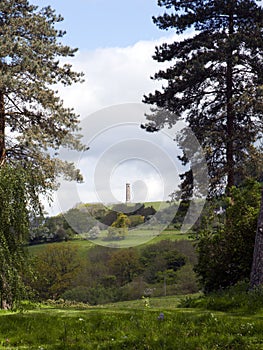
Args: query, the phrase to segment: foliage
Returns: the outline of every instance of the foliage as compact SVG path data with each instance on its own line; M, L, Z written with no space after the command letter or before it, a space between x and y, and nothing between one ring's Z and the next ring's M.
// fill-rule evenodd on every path
M119 213L116 220L115 220L111 226L113 227L120 228L127 228L129 226L130 222L130 221L127 215L123 214L124 213Z
M80 262L76 248L68 244L62 244L58 245L49 245L39 253L35 260L33 268L35 273L35 279L31 282L33 287L37 292L40 298L56 298L72 286L80 270Z
M167 286L166 295L188 291L197 292L196 280L193 270L193 265L196 261L196 255L192 243L188 241L181 241L150 244L152 254L144 253L147 246L125 249L114 249L96 245L89 246L88 250L79 250L80 243L84 245L85 241L78 241L78 246L73 242L46 245L33 250L35 258L34 270L35 280L27 278L27 285L35 289L41 298L60 298L85 302L92 304L99 304L107 302L139 298L149 294L156 296L164 294L163 282L165 274ZM76 256L71 257L67 252L61 256L59 247L76 247ZM55 247L54 254L48 253L51 247ZM180 272L183 267L185 272ZM49 264L53 267L48 268Z
M139 256L137 252L133 249L121 249L123 250L118 250L112 254L109 263L110 270L112 274L116 277L118 284L122 286L123 285L132 281L133 278L139 273L140 269Z
M239 281L236 285L229 287L224 290L213 292L206 295L203 295L196 298L194 297L189 297L182 299L180 303L180 307L186 308L200 308L210 310L222 311L227 312L236 312L246 314L253 314L261 310L262 310L263 300L263 293L262 286L258 287L253 290L249 290L249 285L247 281Z
M188 264L186 264L176 271L176 291L175 289L176 294L190 294L198 292L199 288L196 274L195 273L192 265Z
M100 233L100 228L97 226L93 226L95 227L92 227L88 234L89 239L93 240L94 239L98 238L98 236Z
M159 62L171 62L171 66L156 73L152 79L166 81L161 91L156 91L144 97L144 102L155 105L152 115L148 115L149 125L153 130L157 130L166 125L171 126L181 119L185 120L201 144L206 156L211 184L211 191L218 192L222 191L227 183L228 188L239 183L244 179L242 170L244 165L249 163L250 155L255 153L255 141L262 136L262 120L263 72L262 65L263 47L262 32L263 24L262 20L263 12L262 5L255 1L225 1L221 0L209 1L179 1L161 0L157 3L167 10L164 14L153 18L154 23L162 30L174 29L177 34L186 34L171 44L165 43L156 48L154 59ZM185 141L188 135L181 131L178 141L183 150L186 145ZM189 183L191 175L189 171L186 175L186 186ZM185 165L187 159L185 152L181 159Z
M87 232L96 224L96 220L95 219L90 217L85 211L77 208L73 208L69 210L63 215L65 220L71 229L78 234L82 233Z
M130 223L128 216L122 213L119 213L117 216L116 220L112 223L111 227L108 228L108 234L106 239L111 240L115 240L124 239L128 232L128 227Z
M72 109L64 107L57 93L51 86L60 83L66 86L81 81L82 74L72 71L70 63L60 63L59 58L73 57L77 50L61 44L60 40L66 32L55 29L56 24L62 21L62 17L58 15L48 6L42 9L29 4L27 0L13 1L3 0L0 5L1 35L0 80L0 98L1 102L0 115L1 134L0 151L1 162L20 162L31 175L34 180L34 187L35 193L54 188L56 183L55 179L58 174L63 174L69 179L82 180L79 172L75 170L73 164L64 162L58 159L56 152L50 153L51 149L58 150L61 146L79 150L83 148L79 140L79 136L75 133L78 129L78 119ZM9 133L7 138L7 128Z
M202 232L200 232L201 236L198 242L197 247L199 258L196 270L200 278L201 283L206 292L223 288L234 284L243 279L249 278L252 261L255 236L260 199L260 191L261 185L249 179L243 187L236 188L232 188L231 193L233 202L228 207L226 211L227 217L227 225L220 227L217 232L211 233L210 227Z
M130 224L129 222L129 227L135 227L144 223L145 219L144 216L140 215L130 215L129 218Z
M177 248L176 243L169 240L164 240L155 244L149 245L142 249L140 258L143 270L143 275L145 279L148 283L153 283L157 282L160 276L160 272L163 273L169 270L176 271L185 264L186 260L185 256L179 254Z
M30 240L30 244L38 244L48 242L53 242L66 241L73 238L76 234L83 238L83 234L93 229L98 233L99 227L97 226L97 222L96 218L90 215L86 208L72 208L63 214L61 214L51 217L36 217L38 218L33 217L31 221Z
M67 301L89 303L87 304L93 305L104 304L111 301L114 301L117 291L113 288L105 288L104 286L100 285L96 285L96 287L87 287L79 286L72 289L68 290L62 294L62 298L66 300Z
M1 263L0 272L0 291L1 307L5 308L10 307L14 307L24 295L25 289L22 279L23 270L26 268L26 254L24 249L24 245L28 238L29 233L28 220L28 212L27 205L28 203L27 188L25 184L27 177L27 173L20 167L5 166L0 169L0 196L1 200L0 211L0 259Z

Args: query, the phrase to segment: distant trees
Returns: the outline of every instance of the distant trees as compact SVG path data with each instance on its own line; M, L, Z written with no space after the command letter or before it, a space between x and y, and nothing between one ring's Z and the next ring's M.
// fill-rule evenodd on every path
M122 286L127 283L131 282L136 275L140 272L141 266L140 268L139 257L138 252L132 249L128 249L120 250L118 249L117 251L113 253L110 259L109 263L110 269L113 275L116 276L116 279L119 285Z
M128 227L130 223L128 216L122 213L118 213L117 218L108 229L108 239L112 240L119 239L124 239L128 232Z
M178 252L178 248L177 243L169 240L163 240L156 244L152 244L145 247L142 251L140 259L142 265L143 275L146 281L147 282L153 284L159 281L161 276L163 276L162 279L167 273L167 276L176 271L186 264L186 259L183 255Z
M88 231L97 224L96 218L95 218L91 216L86 212L84 208L72 208L67 211L67 212L63 214L65 220L69 227L78 234L80 234Z
M193 275L193 262L196 258L192 243L188 241L173 242L166 241L152 244L140 248L118 249L111 249L106 247L95 245L86 251L80 251L70 243L64 243L48 245L39 249L32 259L32 276L25 275L26 286L36 292L36 297L40 300L65 298L66 299L87 302L91 304L103 303L113 301L133 299L154 293L155 296L164 295L164 279L167 285L167 295L179 291L197 291L196 279ZM189 274L187 282L180 272L183 266Z
M64 292L71 287L80 270L81 266L77 248L67 244L62 244L58 245L49 245L37 255L33 264L34 278L31 283L34 290L37 291L38 297L46 299L51 298L56 299Z
M98 237L100 233L100 228L97 226L93 226L95 227L92 227L90 231L88 233L88 238L92 240L98 238Z
M143 204L136 203L133 207L129 207L130 211L127 210L126 204L117 205L112 207L111 209L105 207L101 204L80 204L62 214L62 213L52 217L36 216L30 216L30 244L36 244L52 242L56 242L73 239L77 237L85 239L96 239L101 231L108 229L108 239L123 239L128 232L128 230L143 224L153 216L156 212L152 206L148 207ZM122 209L128 214L126 215L118 210ZM145 214L146 216L142 215L141 213Z

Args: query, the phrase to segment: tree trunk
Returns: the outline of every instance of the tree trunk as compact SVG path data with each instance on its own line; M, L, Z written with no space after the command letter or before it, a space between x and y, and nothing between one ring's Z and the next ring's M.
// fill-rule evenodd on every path
M11 301L12 300L11 293L10 289L8 288L8 284L5 276L3 272L0 276L1 279L2 289L0 293L0 308L6 310L8 310L12 308ZM5 268L4 266L4 268L3 271Z
M234 184L234 149L233 145L234 141L234 115L233 100L232 102L233 96L233 55L232 40L232 36L234 32L234 20L233 15L234 5L235 4L231 3L229 17L228 39L228 43L229 47L226 49L228 50L227 57L226 83L226 88L227 110L227 131L226 150L227 172L227 193Z
M250 278L250 288L254 288L255 287L263 284L263 187L262 189L262 193L260 211L258 221L257 229L254 248L253 260Z
M6 157L5 138L5 111L4 96L3 91L0 90L0 168L5 162Z

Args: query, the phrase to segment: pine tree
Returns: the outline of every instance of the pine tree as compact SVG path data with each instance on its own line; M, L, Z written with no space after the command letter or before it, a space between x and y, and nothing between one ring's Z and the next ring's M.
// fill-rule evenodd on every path
M164 44L157 48L153 58L159 62L171 61L172 66L155 74L153 79L164 80L168 83L161 90L144 97L144 102L155 105L160 109L168 110L166 114L157 112L157 118L151 117L151 125L157 128L165 124L175 124L181 117L186 120L201 144L206 154L211 182L211 189L219 189L219 183L228 188L234 185L239 177L237 172L248 157L248 149L252 147L262 131L263 99L263 64L262 60L263 50L263 9L254 1L219 0L215 1L189 1L159 0L158 5L166 7L167 11L164 15L153 19L155 24L161 29L173 29L180 34L190 29L189 38L170 44Z
M67 147L71 149L80 150L84 149L78 134L78 117L71 108L65 108L54 87L58 82L65 86L82 81L82 73L73 72L71 65L66 63L62 64L59 59L72 58L77 50L64 45L60 41L65 33L56 29L55 25L63 20L49 6L42 9L32 5L26 0L1 0L0 5L0 160L0 266L0 288L1 308L13 307L15 302L22 296L24 289L22 278L23 270L26 265L26 258L24 254L24 244L28 238L29 224L29 209L39 210L39 194L46 193L56 188L56 176L62 175L71 180L81 180L81 175L73 164L62 161L56 155L59 147Z
M54 187L56 177L60 172L72 179L81 179L79 172L70 164L64 163L51 154L50 149L57 150L61 146L77 149L82 149L78 134L78 118L72 109L65 108L62 101L53 87L59 83L66 86L81 80L82 74L72 71L71 65L66 63L60 64L60 58L73 57L77 50L61 44L60 40L66 32L56 30L55 25L63 20L62 16L57 16L50 6L39 10L37 6L30 5L27 0L2 0L0 4L0 45L1 49L0 56L0 164L9 163L19 163L31 173L37 187L45 189Z
M201 1L177 0L158 0L158 5L166 7L166 12L161 16L152 19L160 29L174 29L178 35L188 31L188 38L177 41L171 44L165 43L157 48L153 58L159 62L171 62L171 67L160 71L154 75L153 79L167 81L162 90L144 97L144 102L155 105L158 111L149 118L151 127L158 129L166 124L172 125L182 118L186 121L198 139L205 152L207 161L211 185L211 193L226 189L228 193L231 187L241 181L241 169L248 164L251 154L255 154L255 143L262 137L263 121L263 9L257 1L247 0L207 0ZM262 279L263 273L262 236L263 218L262 214L263 198L262 194L261 213L259 217L251 278L251 287L263 283ZM160 113L161 109L168 113Z

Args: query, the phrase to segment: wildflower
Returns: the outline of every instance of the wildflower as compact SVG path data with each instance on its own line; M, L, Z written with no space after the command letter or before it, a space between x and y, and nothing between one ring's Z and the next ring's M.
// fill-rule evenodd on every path
M143 298L145 308L150 308L150 301L149 297L144 297L143 295L142 300Z
M158 317L157 319L163 321L164 319L164 313L161 312Z

